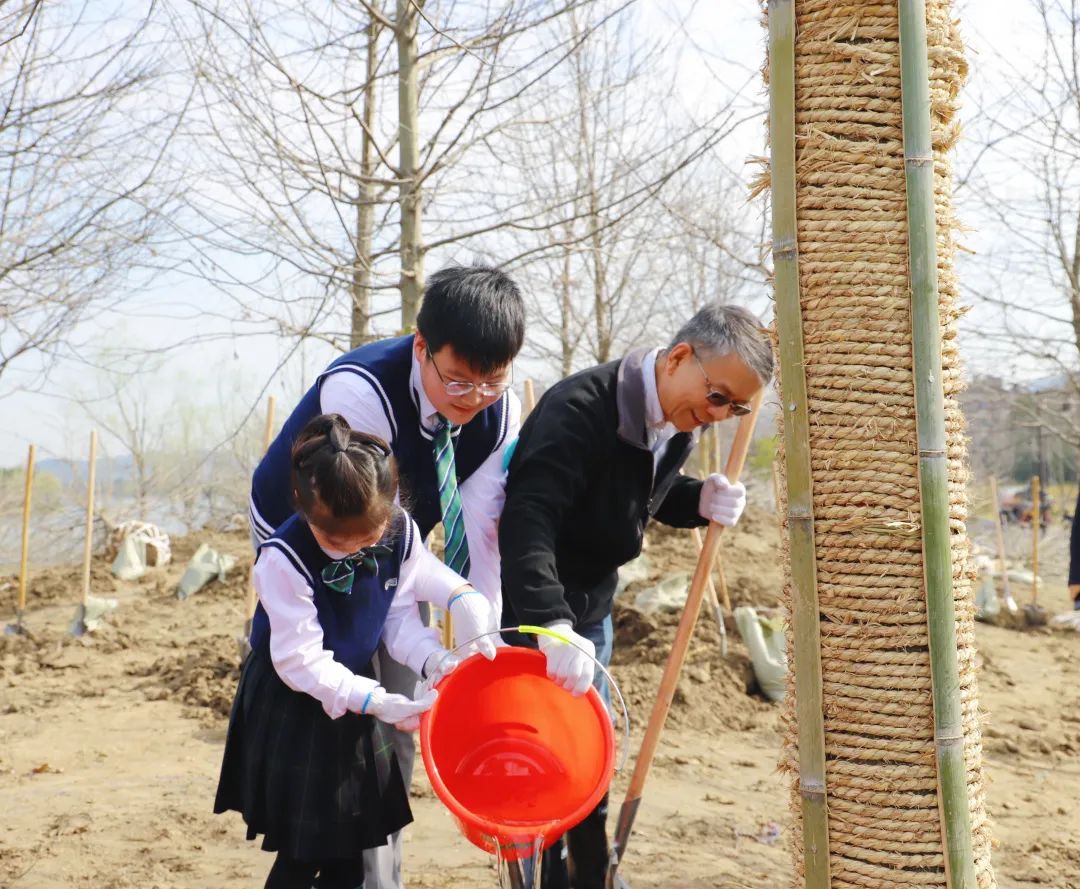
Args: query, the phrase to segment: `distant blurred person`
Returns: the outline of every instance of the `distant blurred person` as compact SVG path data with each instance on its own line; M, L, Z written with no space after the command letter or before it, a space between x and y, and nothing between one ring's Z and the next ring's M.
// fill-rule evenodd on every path
M1077 504L1073 514L1070 541L1070 561L1068 579L1068 585L1069 593L1073 601L1073 610L1080 610L1080 529L1078 529L1078 516L1080 516L1080 494L1078 494Z

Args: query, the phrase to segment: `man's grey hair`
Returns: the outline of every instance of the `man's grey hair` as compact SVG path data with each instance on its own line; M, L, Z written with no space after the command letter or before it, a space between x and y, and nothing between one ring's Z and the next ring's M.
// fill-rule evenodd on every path
M680 343L688 343L703 362L722 355L734 354L766 385L771 380L774 369L774 356L771 342L760 321L750 312L742 307L710 302L682 326L671 342L669 349Z

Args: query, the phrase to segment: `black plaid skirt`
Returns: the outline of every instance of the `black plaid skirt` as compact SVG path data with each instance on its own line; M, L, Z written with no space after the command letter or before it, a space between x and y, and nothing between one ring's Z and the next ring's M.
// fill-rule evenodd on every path
M248 827L249 841L263 835L262 848L304 861L316 862L360 858L363 849L386 845L388 836L412 821L407 792L387 732L376 719L348 713L335 720L328 717L315 697L289 689L274 670L266 644L250 654L244 665L232 709L214 812L240 811Z

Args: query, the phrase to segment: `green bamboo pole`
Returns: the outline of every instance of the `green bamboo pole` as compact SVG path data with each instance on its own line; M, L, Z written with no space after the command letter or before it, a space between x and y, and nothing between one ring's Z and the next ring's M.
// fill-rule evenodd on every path
M976 889L965 762L953 591L945 416L937 278L935 204L925 0L900 0L899 6L903 129L907 202L913 352L924 565L933 701L935 749L938 775L938 800L945 857L946 885L951 889Z
M785 463L788 488L788 521L793 597L792 609L798 746L805 889L827 889L831 885L829 848L821 656L807 401L799 283L796 215L794 50L795 16L793 0L769 0L770 164L774 274L784 416Z

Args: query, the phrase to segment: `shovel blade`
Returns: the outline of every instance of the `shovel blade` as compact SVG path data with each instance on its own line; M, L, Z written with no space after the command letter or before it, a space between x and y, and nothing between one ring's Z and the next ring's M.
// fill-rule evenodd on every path
M88 630L86 622L87 611L84 604L78 604L73 620L69 628L71 635L78 637L83 636Z

